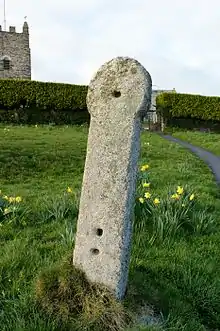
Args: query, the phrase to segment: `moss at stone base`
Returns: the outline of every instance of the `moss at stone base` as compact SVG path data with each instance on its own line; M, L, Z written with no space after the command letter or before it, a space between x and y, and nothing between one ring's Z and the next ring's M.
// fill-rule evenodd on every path
M68 329L68 327L74 326L74 330L117 331L122 330L132 322L131 314L126 310L121 302L117 302L111 292L103 286L89 282L83 272L72 265L70 260L49 270L42 272L38 278L35 285L36 296L36 300L40 309L44 311L49 316L53 316L64 327Z

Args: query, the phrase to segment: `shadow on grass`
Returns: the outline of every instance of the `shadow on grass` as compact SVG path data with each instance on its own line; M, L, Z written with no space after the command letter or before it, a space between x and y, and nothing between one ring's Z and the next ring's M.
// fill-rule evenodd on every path
M149 261L132 270L131 275L132 281L129 285L135 289L137 294L130 292L131 298L134 302L143 301L153 305L158 315L161 311L165 321L164 325L166 329L172 327L176 327L177 323L181 326L185 326L184 330L194 330L193 326L199 330L203 330L203 326L215 329L220 327L220 305L219 301L220 291L220 282L206 274L207 269L200 269L196 266L191 266L174 264L170 260L170 264L166 266L158 264L156 257L154 265L149 265Z

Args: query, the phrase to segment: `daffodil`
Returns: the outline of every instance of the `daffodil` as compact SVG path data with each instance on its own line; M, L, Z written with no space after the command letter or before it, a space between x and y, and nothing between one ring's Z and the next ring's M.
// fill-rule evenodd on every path
M9 199L8 196L4 195L6 196L3 196L3 199L8 200Z
M143 172L149 169L149 165L147 163L145 166L144 164L141 168L142 173Z
M73 193L72 188L68 187L67 190L68 193L72 193L72 191Z
M139 201L140 203L144 203L144 199L141 197L140 196Z
M5 216L8 212L9 214L9 208L5 208L4 210L4 214Z
M157 198L155 198L153 202L154 202L155 205L160 204L160 200Z
M144 188L149 188L150 187L150 183L148 183L144 182L143 185Z
M19 196L18 195L15 199L16 202L18 203L22 201L22 198Z
M180 196L182 194L184 190L183 187L179 186L177 188L177 192Z
M147 191L144 195L146 199L149 199L151 196L152 195L148 192Z
M8 201L11 203L15 201L15 198L14 197L10 197L9 196Z
M178 200L180 198L179 194L176 193L172 195L171 198L174 199Z
M192 193L189 198L190 201L192 201L195 197L194 193L193 195Z

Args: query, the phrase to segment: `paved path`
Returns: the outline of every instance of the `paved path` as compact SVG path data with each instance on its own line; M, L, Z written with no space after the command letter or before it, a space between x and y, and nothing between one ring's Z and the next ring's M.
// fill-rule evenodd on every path
M220 157L215 155L208 151L202 148L194 146L189 143L183 141L172 136L168 135L161 134L161 138L162 137L173 142L175 142L185 147L195 154L207 164L212 171L216 179L217 184L220 185Z

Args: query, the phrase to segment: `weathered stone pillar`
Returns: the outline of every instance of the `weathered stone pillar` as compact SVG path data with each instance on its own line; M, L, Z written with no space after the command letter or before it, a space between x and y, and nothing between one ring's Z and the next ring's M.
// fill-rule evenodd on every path
M103 284L113 291L117 299L122 299L125 293L127 283L132 229L132 217L134 209L134 196L136 188L137 166L140 146L141 117L148 110L151 102L152 82L149 74L140 63L133 59L125 57L118 57L104 64L98 71L90 83L87 98L87 104L91 117L83 182L77 228L75 247L73 261L74 265L84 270L87 276L91 281Z

